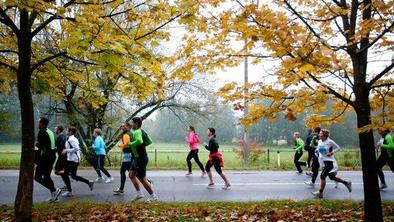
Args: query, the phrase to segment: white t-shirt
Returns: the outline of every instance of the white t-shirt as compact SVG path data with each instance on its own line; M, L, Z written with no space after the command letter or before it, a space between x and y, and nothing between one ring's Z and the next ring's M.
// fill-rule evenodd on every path
M335 157L334 159L334 154L330 156L327 156L327 153L331 152L330 151L331 148L333 153L334 153L340 150L340 148L334 141L329 138L328 138L324 141L320 140L318 141L317 150L319 154L319 162L320 164L325 161L329 161L336 162Z

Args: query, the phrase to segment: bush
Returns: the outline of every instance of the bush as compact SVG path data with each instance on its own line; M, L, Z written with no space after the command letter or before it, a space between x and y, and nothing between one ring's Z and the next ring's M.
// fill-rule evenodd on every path
M249 160L251 165L258 165L263 154L265 154L265 150L262 148L261 144L257 142L254 140L249 140L248 149L249 147ZM240 145L232 150L239 156L242 161L244 156L243 143L244 143L243 140L239 140L238 143Z

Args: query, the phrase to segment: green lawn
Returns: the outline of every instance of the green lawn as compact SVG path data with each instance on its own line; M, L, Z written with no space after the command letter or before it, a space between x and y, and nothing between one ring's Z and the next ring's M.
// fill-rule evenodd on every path
M148 147L149 163L149 169L186 169L186 161L185 161L188 151L186 144L158 143ZM255 156L248 169L277 170L285 170L294 169L293 159L294 155L294 151L283 147L264 147L262 153ZM0 168L17 168L19 165L20 156L19 151L20 144L0 144ZM361 169L359 153L357 150L344 149L335 155L338 161L341 169ZM225 169L244 169L242 162L242 157L233 150L239 148L237 145L220 145L220 149L223 154L225 163ZM119 148L115 148L109 152L107 162L108 168L116 168L120 167L121 161L121 154ZM199 154L200 158L203 163L207 162L208 152L201 145ZM276 151L280 151L280 166L278 166L277 161L278 156ZM81 166L89 167L86 161L82 160ZM308 153L304 152L304 156L300 159L305 161ZM196 168L196 163L192 164ZM268 149L270 150L269 155L268 154Z
M155 203L141 202L119 203L102 203L83 201L70 201L52 204L42 203L33 206L32 221L117 221L121 222L132 221L363 221L363 202L324 200L309 200L303 201L281 200L279 201L241 202L187 202L173 203L159 202ZM382 203L384 221L394 221L394 202L390 201L386 201ZM13 211L13 206L2 205L0 208L0 218L4 221L12 221Z

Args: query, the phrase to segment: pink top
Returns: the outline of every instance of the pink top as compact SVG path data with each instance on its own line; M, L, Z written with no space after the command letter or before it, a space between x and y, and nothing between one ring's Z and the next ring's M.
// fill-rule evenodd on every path
M198 145L200 141L200 140L196 133L190 132L188 136L186 137L186 141L188 142L190 150L194 150L198 149Z

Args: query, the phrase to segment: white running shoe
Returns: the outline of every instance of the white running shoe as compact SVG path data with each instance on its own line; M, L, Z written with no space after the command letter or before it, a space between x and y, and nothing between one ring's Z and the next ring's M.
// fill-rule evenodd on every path
M61 189L59 188L57 189L53 192L51 194L51 198L47 201L50 202L55 202L59 201L58 198L58 197L61 193Z
M105 180L104 179L103 177L97 177L95 180L96 183L99 183Z
M387 188L388 186L385 184L381 184L380 189L383 190Z
M336 181L335 182L335 186L333 187L338 188L339 183Z
M154 193L151 195L150 196L147 200L149 202L157 201L158 200L158 196Z
M114 181L114 178L112 177L110 177L106 179L105 182L106 183L110 183Z
M315 198L321 198L319 199L323 198L323 196L321 192L320 191L316 191L311 193L313 194Z
M72 197L73 195L73 193L69 191L67 191L62 194L60 195L63 197Z
M315 184L310 180L311 181L304 181L305 184L311 188L314 188Z
M225 184L222 188L223 190L227 190L231 189L231 184Z
M144 198L145 197L143 193L137 193L137 194L133 200L134 201L136 201Z
M207 185L208 190L209 189L213 189L215 185L214 183L211 183Z

